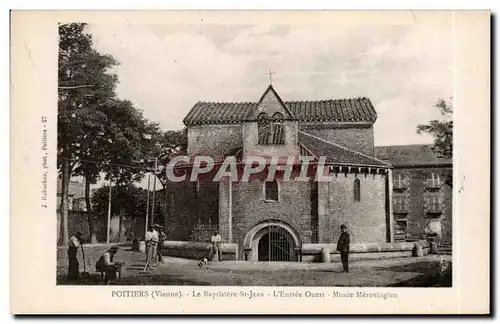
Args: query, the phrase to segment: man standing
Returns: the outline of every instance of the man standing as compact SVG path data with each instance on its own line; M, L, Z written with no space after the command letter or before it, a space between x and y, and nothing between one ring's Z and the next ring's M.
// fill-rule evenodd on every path
M158 240L159 240L158 233L156 229L156 225L155 225L147 231L145 239L146 243L146 253L147 257L145 266L144 271L148 270L151 266L153 266L156 261L157 250Z
M68 281L73 281L78 279L79 275L79 263L77 257L77 253L80 246L81 246L83 233L78 232L69 239L67 252L69 265L68 268L68 272L67 277Z
M220 250L220 243L222 240L221 236L218 232L217 229L214 234L211 238L213 246L213 250L214 256L213 255L212 261L222 261Z
M346 227L343 223L340 227L341 231L341 234L338 241L337 246L337 250L340 252L342 265L343 267L343 271L341 272L344 272L349 273L348 264L349 247L350 243L350 236L346 229Z
M158 243L157 254L158 260L162 263L164 263L162 258L162 254L164 246L164 242L167 238L165 233L163 230L163 226L159 225L158 226L158 235L159 239Z

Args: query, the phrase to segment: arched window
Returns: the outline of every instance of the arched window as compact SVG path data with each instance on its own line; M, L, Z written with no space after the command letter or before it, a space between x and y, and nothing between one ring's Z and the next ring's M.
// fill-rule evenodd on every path
M267 181L264 183L265 189L265 200L268 201L278 201L279 199L279 188L277 180L273 180L271 181Z
M353 187L354 195L354 201L359 202L360 200L360 181L359 179L355 179L354 182L354 189Z
M277 112L271 118L265 113L259 114L258 119L258 144L263 145L282 145L285 141L283 121L284 121L284 117L282 113Z

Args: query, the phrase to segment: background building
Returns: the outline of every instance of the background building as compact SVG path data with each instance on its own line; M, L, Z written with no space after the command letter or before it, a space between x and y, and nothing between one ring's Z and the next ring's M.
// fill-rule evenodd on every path
M378 158L391 163L394 167L393 176L393 204L395 227L395 240L400 241L432 235L436 235L442 244L451 244L452 240L452 181L453 165L451 159L447 159L433 152L430 145L402 145L400 146L387 146L375 147L375 151Z

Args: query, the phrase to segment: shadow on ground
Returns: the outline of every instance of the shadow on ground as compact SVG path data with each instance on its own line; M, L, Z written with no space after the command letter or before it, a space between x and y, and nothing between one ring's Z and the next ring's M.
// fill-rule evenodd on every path
M442 269L440 264L437 260L432 262L419 262L383 268L374 268L375 271L380 270L396 272L418 272L421 274L408 280L389 285L391 287L452 287L452 269L451 264L447 265L446 269Z

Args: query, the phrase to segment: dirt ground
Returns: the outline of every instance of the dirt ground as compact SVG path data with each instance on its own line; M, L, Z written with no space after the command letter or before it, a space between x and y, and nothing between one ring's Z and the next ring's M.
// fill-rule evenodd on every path
M164 263L157 266L146 272L142 272L145 262L145 257L143 253L131 251L130 246L121 247L115 259L125 262L121 279L117 280L116 285L200 285L263 286L336 286L359 287L386 287L390 286L405 287L451 287L451 268L443 272L440 259L451 260L451 256L444 256L432 255L422 257L376 260L354 261L350 263L350 273L342 273L340 263L302 263L280 262L255 262L233 261L215 262L201 268L197 266L197 261L170 257L164 257ZM95 270L95 263L100 256L110 246L102 245L85 247L86 265L84 269L90 273L90 278L76 283L66 283L67 263L67 257L65 248L58 248L57 255L57 284L97 285L104 284ZM83 261L79 252L80 271L84 271Z

